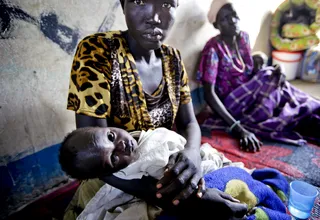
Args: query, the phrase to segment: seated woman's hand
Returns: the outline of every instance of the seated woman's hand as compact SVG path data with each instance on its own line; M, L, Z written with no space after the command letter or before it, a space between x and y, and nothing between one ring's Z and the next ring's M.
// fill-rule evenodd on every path
M261 147L263 143L260 141L258 139L254 134L243 128L242 128L239 135L240 137L240 149L243 150L253 152L260 151L260 147Z
M160 198L169 196L173 198L173 204L178 205L181 200L184 200L191 196L197 189L200 180L202 175L200 166L201 160L200 156L199 151L191 150L184 150L171 155L163 178L158 181L157 188L158 188L157 197Z

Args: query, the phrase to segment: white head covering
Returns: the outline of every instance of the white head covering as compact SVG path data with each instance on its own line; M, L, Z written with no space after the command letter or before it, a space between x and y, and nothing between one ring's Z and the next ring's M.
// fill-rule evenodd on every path
M211 4L210 11L209 9L208 15L208 19L210 23L212 23L216 22L216 18L218 13L223 6L227 4L231 4L233 2L230 0L213 0Z

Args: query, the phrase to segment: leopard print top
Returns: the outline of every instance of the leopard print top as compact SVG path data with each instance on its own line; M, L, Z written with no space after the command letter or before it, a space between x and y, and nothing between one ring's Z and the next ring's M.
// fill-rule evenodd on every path
M135 60L130 52L123 32L119 31L111 31L113 32L99 33L88 36L79 43L74 58L71 72L69 90L67 109L75 111L78 114L82 114L98 118L106 118L108 125L122 128L128 131L153 129L162 125L157 123L148 111L146 99L135 63ZM179 51L166 45L162 45L158 52L160 52L163 64L163 77L169 97L169 106L171 114L165 114L168 109L163 111L162 117L167 115L171 115L171 123L165 127L171 129L173 124L180 104L186 104L191 101L190 90L188 84L188 77L183 64Z

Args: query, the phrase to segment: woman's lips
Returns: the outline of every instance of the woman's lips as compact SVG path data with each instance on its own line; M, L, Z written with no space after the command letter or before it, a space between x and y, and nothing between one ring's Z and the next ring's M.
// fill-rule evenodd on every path
M162 34L153 34L148 33L141 35L144 36L142 37L149 41L157 42L161 41L162 38Z

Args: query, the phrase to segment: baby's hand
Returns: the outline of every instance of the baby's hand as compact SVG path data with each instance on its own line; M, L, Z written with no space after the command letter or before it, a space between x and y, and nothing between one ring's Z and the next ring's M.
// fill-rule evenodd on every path
M276 65L278 64L274 65L274 69L272 73L272 76L274 76L278 78L279 79L278 84L278 85L281 89L284 85L286 80L285 74L284 76L283 70L280 65Z

